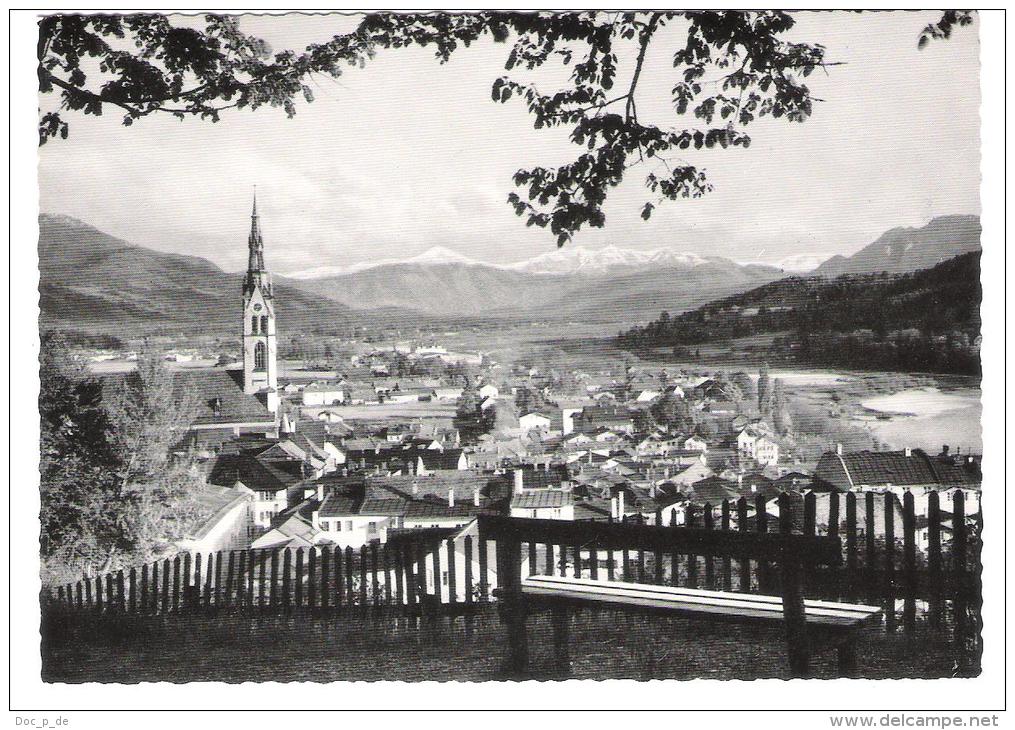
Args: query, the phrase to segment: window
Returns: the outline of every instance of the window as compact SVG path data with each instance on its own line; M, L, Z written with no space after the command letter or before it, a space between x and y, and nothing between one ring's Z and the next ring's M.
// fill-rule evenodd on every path
M442 574L442 583L444 586L448 586L449 582L448 571L443 571Z
M346 528L344 528L348 531L352 531L353 527L353 524L351 520L347 520L345 524L346 524Z
M335 521L336 531L341 532L342 530L342 525L341 521Z
M255 344L254 355L254 369L260 371L264 371L266 368L267 357L266 346L264 342L259 342Z
M256 315L251 317L251 330L252 334L258 334L258 327L259 319Z
M268 318L266 315L261 317L260 321L261 323L261 334L268 334L269 329L268 326Z
M321 527L323 531L330 531L331 527L329 522L326 521L321 523Z

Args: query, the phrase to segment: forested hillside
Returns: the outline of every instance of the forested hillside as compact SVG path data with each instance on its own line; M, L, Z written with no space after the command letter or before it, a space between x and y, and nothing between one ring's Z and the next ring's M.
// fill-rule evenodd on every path
M619 335L620 344L630 349L683 348L765 334L776 334L768 346L769 359L855 368L979 374L980 300L980 253L966 253L925 270L903 275L881 274L844 275L834 279L791 277L758 287L742 294L718 300L673 318L664 311L658 320Z

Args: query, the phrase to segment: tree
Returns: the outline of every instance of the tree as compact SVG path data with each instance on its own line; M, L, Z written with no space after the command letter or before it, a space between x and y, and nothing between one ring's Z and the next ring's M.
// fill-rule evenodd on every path
M771 412L771 397L772 399L768 365L766 361L759 370L759 376L757 385L758 403L759 411L763 417L767 417Z
M472 444L484 431L483 415L481 408L481 400L477 389L471 380L467 380L456 405L456 413L454 419L454 425L461 435L463 442Z
M757 389L752 378L745 372L739 371L732 374L731 378L731 382L738 387L743 396L744 400L752 403L757 402Z
M792 427L792 421L789 413L788 404L781 379L776 378L773 385L772 408L773 427L778 435L785 436L790 432Z
M128 126L149 114L168 114L217 121L224 110L282 107L290 118L296 114L296 99L314 100L308 81L319 75L338 77L346 66L362 66L381 48L434 45L436 58L445 63L455 51L488 36L498 43L513 39L505 70L530 72L556 61L571 72L566 86L545 94L532 83L503 75L492 83L492 99L503 104L516 97L525 103L536 127L566 127L572 142L583 150L575 160L553 168L539 166L515 172L514 182L525 194L511 193L507 201L528 224L549 228L561 246L584 226L603 227L606 196L632 167L642 167L651 197L640 206L645 220L662 201L701 197L713 188L702 169L681 156L690 149L748 147L752 141L745 128L764 116L800 123L812 115L814 98L802 79L828 65L822 45L786 40L796 21L786 12L688 11L680 12L627 12L368 14L354 31L308 47L302 54L287 50L274 53L264 41L240 32L237 17L205 15L203 29L175 26L163 15L54 15L41 20L38 49L40 94L60 92L61 110L43 113L39 124L40 142L70 134L64 111L98 115L113 107ZM674 43L671 102L677 117L689 123L655 125L638 116L637 94L648 46L668 36ZM918 44L950 36L953 26L971 23L970 11L945 11L940 22L925 27Z
M651 412L657 422L674 432L681 433L689 433L694 429L695 423L693 416L693 410L690 405L685 399L678 396L673 390L663 395L651 408Z
M193 523L198 511L189 496L194 483L186 461L171 454L192 419L193 408L186 395L174 391L172 378L158 358L150 354L139 357L137 371L123 378L100 383L72 361L62 340L44 334L40 361L41 471L41 552L44 572L51 577L64 578L110 568L131 561L144 561L174 543Z

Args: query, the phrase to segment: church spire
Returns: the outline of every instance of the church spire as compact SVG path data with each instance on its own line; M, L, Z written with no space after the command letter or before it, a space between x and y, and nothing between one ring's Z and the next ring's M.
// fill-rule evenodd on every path
M251 227L248 239L249 254L248 261L248 273L265 271L263 256L263 243L259 223L259 217L257 212L256 189L256 185L254 191L253 204L251 218Z

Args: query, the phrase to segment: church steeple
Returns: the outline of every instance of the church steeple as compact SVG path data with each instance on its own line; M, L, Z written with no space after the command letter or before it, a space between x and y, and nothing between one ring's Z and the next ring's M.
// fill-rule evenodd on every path
M249 251L248 268L243 287L243 344L244 392L261 396L270 411L278 412L275 317L271 277L264 264L262 237L257 209L255 189L248 246Z
M248 236L248 266L247 273L244 283L244 295L248 295L257 287L261 288L263 295L268 298L272 298L272 290L270 277L265 268L264 260L263 241L257 209L256 187L255 185L253 201L250 232Z
M253 204L251 218L251 227L248 239L249 256L248 259L248 273L264 271L263 248L263 242L261 234L257 210L256 187L255 185L253 200Z

